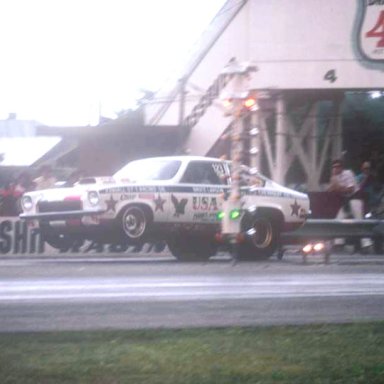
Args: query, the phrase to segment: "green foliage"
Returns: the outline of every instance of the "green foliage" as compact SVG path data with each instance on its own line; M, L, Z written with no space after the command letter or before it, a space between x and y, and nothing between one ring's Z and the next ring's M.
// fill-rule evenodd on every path
M281 327L178 330L82 332L10 334L0 334L0 383L5 384L40 384L81 383L104 384L127 383L141 384L180 383L186 384L281 383L384 383L384 322L368 324L301 326Z

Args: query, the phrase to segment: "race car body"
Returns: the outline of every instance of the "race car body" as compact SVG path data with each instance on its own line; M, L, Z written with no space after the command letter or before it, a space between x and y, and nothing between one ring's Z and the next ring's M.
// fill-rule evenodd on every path
M171 156L144 159L131 162L111 177L82 179L78 184L70 188L59 188L28 192L22 197L22 206L23 212L20 217L39 227L46 241L53 246L59 248L69 245L75 241L88 239L112 243L132 243L162 239L166 241L172 253L179 259L188 260L205 259L216 253L215 235L220 229L219 213L222 208L223 202L230 190L230 162L214 158L191 156ZM309 200L307 195L281 186L259 174L252 176L252 185L246 185L241 188L242 200L242 215L238 218L244 222L243 228L246 232L250 226L257 229L259 239L253 238L247 252L242 252L249 258L269 257L275 249L281 232L292 230L301 226L309 212Z

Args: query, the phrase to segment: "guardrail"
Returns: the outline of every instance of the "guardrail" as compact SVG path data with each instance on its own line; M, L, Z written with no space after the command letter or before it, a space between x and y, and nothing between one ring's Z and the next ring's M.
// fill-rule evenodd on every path
M337 238L354 239L370 238L373 242L374 248L376 253L383 253L384 235L384 220L376 219L366 219L362 220L354 219L309 219L301 228L295 231L282 234L280 249L278 255L280 259L283 257L285 247L289 245L304 245L307 243L319 241L329 241ZM329 262L330 255L332 251L332 247L328 244L323 251L325 258L325 263ZM308 255L303 253L304 263Z
M305 240L306 239L325 240L343 237L351 238L372 238L384 236L384 220L374 219L366 219L362 220L352 219L309 219L299 230L284 234L283 239L284 240L288 241L296 238Z

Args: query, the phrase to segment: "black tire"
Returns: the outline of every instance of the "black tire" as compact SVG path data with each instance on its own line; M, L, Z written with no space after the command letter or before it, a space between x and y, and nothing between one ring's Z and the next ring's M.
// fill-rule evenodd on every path
M377 237L373 239L373 247L374 253L379 255L383 254L383 238L379 238Z
M61 234L54 234L44 233L43 231L42 236L44 241L52 247L59 250L63 251L68 250L75 247L76 246L78 247L82 245L79 240L69 235Z
M119 224L120 228L123 239L129 244L133 244L144 243L149 235L151 224L153 220L148 210L141 206L137 205L132 205L125 208L119 216Z
M246 260L250 261L265 260L272 256L278 248L280 237L280 225L276 218L263 213L264 214L257 214L254 216L247 216L243 218L242 226L242 230L246 235L246 240L242 243L238 244L237 251L237 258L240 260Z
M196 237L184 236L178 236L168 240L167 243L169 249L173 256L179 261L185 262L198 261L206 261L217 253L217 245L213 241Z

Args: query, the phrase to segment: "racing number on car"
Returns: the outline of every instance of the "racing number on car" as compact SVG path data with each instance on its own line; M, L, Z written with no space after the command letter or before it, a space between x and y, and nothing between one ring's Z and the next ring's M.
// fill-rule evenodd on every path
M332 83L333 83L337 80L336 71L335 69L330 69L332 70L327 71L324 76L324 80L328 81Z

